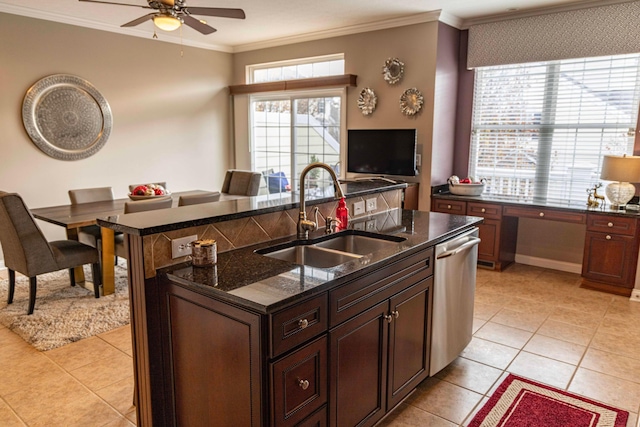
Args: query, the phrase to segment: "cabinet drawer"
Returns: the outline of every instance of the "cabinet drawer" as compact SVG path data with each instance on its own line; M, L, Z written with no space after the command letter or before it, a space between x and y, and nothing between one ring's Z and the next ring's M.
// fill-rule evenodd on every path
M518 217L542 219L558 221L571 223L582 224L586 223L586 214L568 211L543 208L525 207L505 206L503 209L503 216L513 216Z
M327 338L325 334L323 337L307 345L271 365L272 411L272 425L277 427L294 426L308 416L321 407L327 402L328 394L327 368L328 364L327 351Z
M385 267L349 282L338 288L330 291L329 298L330 328L335 326L367 309L377 303L386 299L403 290L412 284L433 275L433 258L434 248L430 247L391 264Z
M466 209L466 202L463 201L451 200L434 199L433 206L433 211L438 212L448 213L452 214L465 215Z
M328 329L328 297L326 292L302 303L275 313L270 317L271 345L271 357L275 357L316 336L324 332Z
M495 219L499 220L502 216L502 206L500 205L473 202L469 202L467 205L467 209L466 214L472 216L484 217L486 219Z
M587 230L590 231L633 236L636 234L637 224L637 219L611 215L607 215L589 214L587 217Z

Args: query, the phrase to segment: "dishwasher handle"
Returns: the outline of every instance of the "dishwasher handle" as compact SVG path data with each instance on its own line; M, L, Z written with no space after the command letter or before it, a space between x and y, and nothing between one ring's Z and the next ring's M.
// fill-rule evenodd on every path
M444 252L442 254L438 255L436 259L440 259L455 255L474 246L479 244L481 240L481 239L474 237L470 237L468 242L467 242L453 250Z

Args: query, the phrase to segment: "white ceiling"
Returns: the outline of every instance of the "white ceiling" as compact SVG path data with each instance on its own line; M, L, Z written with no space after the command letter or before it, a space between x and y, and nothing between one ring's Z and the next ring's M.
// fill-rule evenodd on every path
M157 30L158 40L229 52L237 52L297 42L435 20L439 20L458 28L465 28L474 23L623 2L631 0L355 0L186 0L187 6L237 8L243 9L247 15L245 20L194 16L205 20L219 31L209 35L203 35L188 27L170 33ZM142 8L81 2L77 0L0 0L0 12L15 14L148 38L153 36L154 28L151 20L132 28L120 28L121 25L151 12ZM101 0L142 6L147 4L146 0Z

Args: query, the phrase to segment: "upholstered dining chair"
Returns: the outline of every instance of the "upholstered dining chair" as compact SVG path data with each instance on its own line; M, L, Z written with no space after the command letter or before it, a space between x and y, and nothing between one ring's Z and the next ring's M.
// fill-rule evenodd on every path
M226 173L221 192L231 195L252 196L256 196L259 190L261 177L261 173L257 172L241 170L228 170Z
M162 209L171 208L173 201L171 197L159 197L158 199L154 199L137 201L125 202L124 209L124 214L134 213ZM119 257L128 258L128 252L125 240L123 235L116 235L115 240L114 249L115 255Z
M220 200L220 192L204 192L202 193L193 194L187 195L183 195L179 197L178 206L185 206L206 203L215 202Z
M32 314L34 310L37 287L37 276L43 274L65 269L69 270L71 286L75 286L74 268L87 264L92 264L92 275L95 297L99 298L100 293L101 277L99 262L99 255L97 249L74 240L63 240L48 242L21 197L17 194L0 191L0 243L3 249L5 266L8 268L9 276L8 305L13 302L15 286L15 275L16 271L30 278L28 314Z

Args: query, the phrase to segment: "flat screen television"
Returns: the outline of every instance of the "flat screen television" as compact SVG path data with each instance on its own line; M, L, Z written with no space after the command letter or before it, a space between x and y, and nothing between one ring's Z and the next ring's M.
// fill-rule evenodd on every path
M348 131L347 148L347 172L380 175L417 176L416 162L417 129L352 129Z

